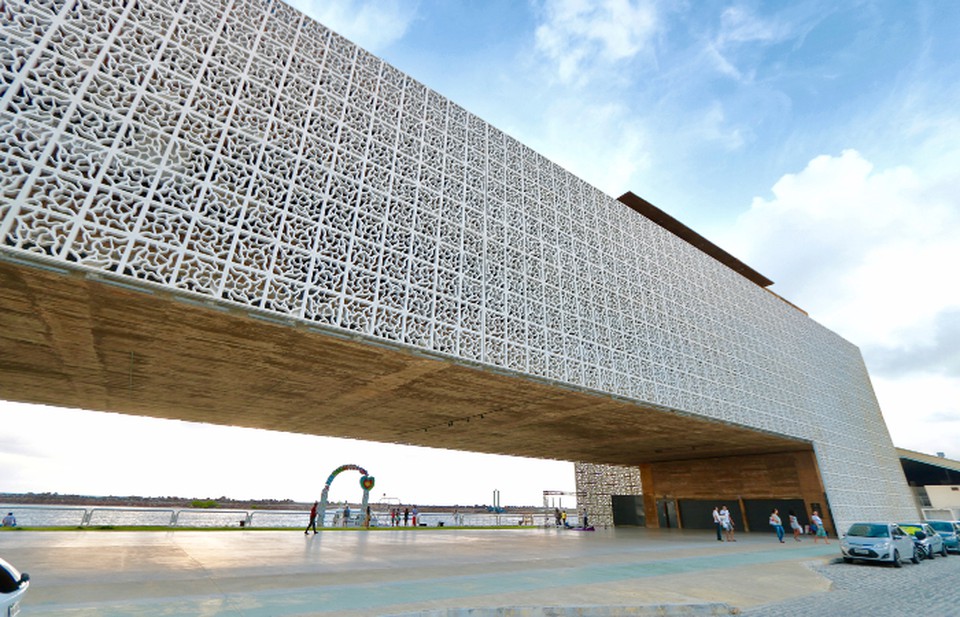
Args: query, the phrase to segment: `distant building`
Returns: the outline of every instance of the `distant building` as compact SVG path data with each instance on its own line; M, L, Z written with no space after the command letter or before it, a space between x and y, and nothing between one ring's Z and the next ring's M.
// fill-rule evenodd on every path
M912 490L918 507L930 518L948 518L952 520L960 520L960 461L949 459L939 453L935 456L901 448L896 449L907 481Z

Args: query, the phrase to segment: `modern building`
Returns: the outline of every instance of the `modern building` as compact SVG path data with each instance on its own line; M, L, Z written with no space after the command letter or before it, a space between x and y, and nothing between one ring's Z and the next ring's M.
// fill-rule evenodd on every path
M896 451L900 460L907 482L913 493L916 503L926 518L937 519L960 520L960 461L946 458L943 452L932 455L897 447Z
M764 530L770 505L827 510L838 527L855 519L914 518L917 513L858 349L767 289L768 280L632 193L613 199L419 82L277 0L15 0L3 3L0 73L0 393L3 399L287 431L577 461L578 498L596 524L619 522L692 527L707 525L711 506L725 501L741 524Z

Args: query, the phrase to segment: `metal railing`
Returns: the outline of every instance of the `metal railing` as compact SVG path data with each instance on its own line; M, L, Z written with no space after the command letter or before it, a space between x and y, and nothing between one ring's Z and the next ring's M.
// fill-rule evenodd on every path
M122 526L135 526L201 528L241 527L250 528L306 528L310 514L305 510L284 510L95 506L71 506L24 504L0 504L0 512L14 512L19 527L67 527L88 528ZM419 512L417 525L430 527L526 526L551 527L555 525L552 511L534 510L521 513L477 513ZM358 510L352 509L351 516L344 526L340 511L328 511L322 523L318 521L318 527L362 527L365 519ZM392 527L389 509L373 509L371 527ZM577 524L575 515L568 520L569 524ZM405 527L401 517L398 527ZM406 526L412 526L412 517Z

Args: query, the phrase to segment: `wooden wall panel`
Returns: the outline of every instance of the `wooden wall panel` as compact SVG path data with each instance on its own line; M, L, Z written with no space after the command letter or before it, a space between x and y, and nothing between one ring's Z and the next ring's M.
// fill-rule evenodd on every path
M655 505L657 499L701 499L736 504L745 499L802 499L807 505L807 514L810 515L810 504L819 503L822 507L821 514L827 525L828 531L833 532L833 526L825 509L827 504L814 453L809 450L792 452L698 459L653 463L641 467L648 526L655 526L657 521Z

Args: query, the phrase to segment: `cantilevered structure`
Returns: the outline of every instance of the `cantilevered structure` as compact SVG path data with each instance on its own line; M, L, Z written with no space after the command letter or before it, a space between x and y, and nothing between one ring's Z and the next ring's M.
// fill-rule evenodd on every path
M612 523L615 497L642 494L647 524L699 526L704 505L724 500L750 523L771 499L831 509L835 522L917 516L858 349L765 288L770 281L633 194L613 199L437 93L281 2L265 0L11 0L0 5L0 384L3 399L242 426L577 461L578 493L596 523Z

